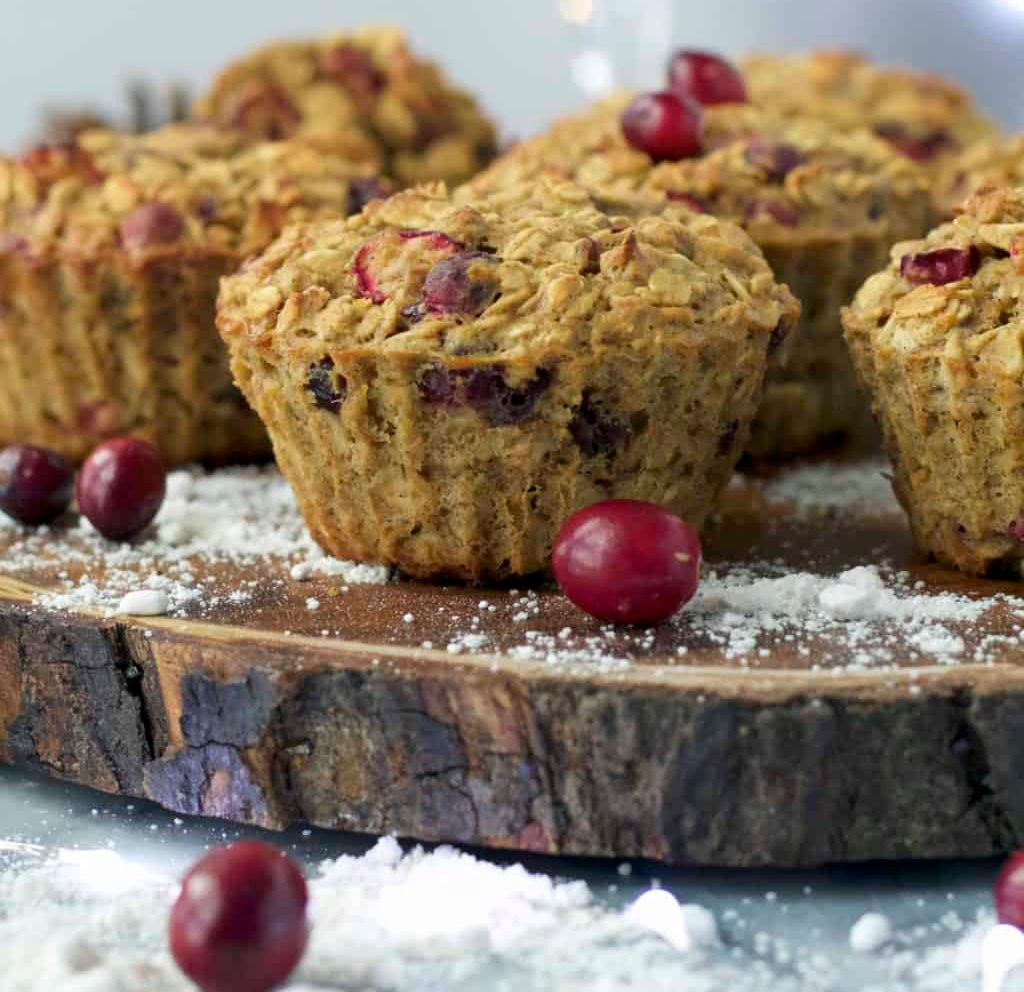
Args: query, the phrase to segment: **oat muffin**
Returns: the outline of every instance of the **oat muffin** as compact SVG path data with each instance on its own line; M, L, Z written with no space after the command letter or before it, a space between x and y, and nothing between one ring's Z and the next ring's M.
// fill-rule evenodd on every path
M222 283L217 324L230 349L235 378L270 430L278 463L292 485L314 538L334 556L395 564L409 575L485 582L547 569L554 536L569 515L586 504L614 496L656 501L701 526L743 449L760 393L770 343L784 337L797 318L797 304L775 281L760 252L738 227L706 216L628 219L606 216L578 186L542 181L457 205L441 185L402 192L345 221L292 227L246 269Z
M270 242L288 221L340 215L358 207L381 188L369 170L300 142L253 145L205 127L171 126L141 137L96 130L67 145L39 147L19 159L0 159L0 445L21 441L45 446L80 462L99 441L117 434L134 434L156 444L168 465L195 460L219 461L264 458L270 451L265 431L232 383L226 355L214 325L218 278Z
M967 92L943 77L929 73L872 64L856 53L847 51L822 51L795 55L757 54L740 63L752 100L771 112L797 119L818 119L844 130L867 127L907 157L921 164L936 179L955 155L974 142L999 133L993 122L980 112Z
M943 218L952 217L957 206L964 200L984 187L1017 186L1024 185L1024 134L1010 137L996 137L978 142L953 159L937 186L935 195L937 207Z
M839 323L839 311L869 274L885 263L892 242L924 233L933 220L927 184L920 170L866 132L841 133L816 122L779 120L750 105L734 104L704 108L703 153L689 159L658 162L630 145L623 135L619 116L630 98L622 94L598 105L585 114L558 122L551 130L519 145L466 186L472 195L527 181L545 173L563 175L585 186L609 210L634 213L672 208L704 211L741 224L761 247L780 282L787 283L803 306L803 317L788 349L776 352L770 365L764 399L753 429L749 450L757 458L782 457L810 451L838 435L869 442L875 438L867 403L855 379Z
M908 514L918 547L944 563L977 576L995 570L1020 574L1024 553L1024 254L1024 189L983 191L968 202L959 218L936 229L923 240L895 246L889 268L868 280L844 315L845 332L859 371L870 391L894 465L894 488Z
M450 84L436 65L413 55L399 29L376 26L314 40L278 43L253 52L224 69L195 109L196 114L222 126L239 129L253 137L273 140L300 134L353 144L366 143L378 151L387 173L402 185L431 181L462 182L493 158L496 138L494 126L468 94Z

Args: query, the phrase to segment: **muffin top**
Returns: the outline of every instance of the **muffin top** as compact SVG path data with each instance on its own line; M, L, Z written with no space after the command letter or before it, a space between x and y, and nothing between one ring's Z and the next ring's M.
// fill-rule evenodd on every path
M936 204L943 215L951 216L960 202L984 187L1005 186L1018 186L1024 183L1024 134L1005 138L993 137L976 143L951 160L942 180L938 183L935 194Z
M465 366L498 359L534 365L543 358L571 357L584 349L632 348L640 338L670 342L674 336L785 335L796 321L798 307L786 288L779 286L758 249L737 226L706 216L646 217L633 221L604 214L582 189L567 183L542 180L469 201L455 202L441 185L413 189L372 204L361 214L342 221L294 226L222 286L217 325L226 339L238 338L279 354L338 355L345 350L403 352Z
M68 144L41 146L16 159L0 159L0 251L16 250L38 260L55 256L89 260L101 253L120 249L135 263L155 258L212 253L244 257L264 247L288 221L343 215L360 209L368 199L384 192L372 161L360 163L323 151L311 140L250 144L237 135L195 125L171 125L141 136L91 130Z
M867 280L844 315L847 325L869 330L874 345L904 351L935 348L955 358L961 348L974 360L962 367L979 372L994 366L1019 377L1024 368L1024 188L983 190L966 202L958 218L935 229L925 239L895 245L889 268Z
M629 213L660 208L672 203L741 223L761 245L779 237L787 241L849 235L864 231L882 235L892 226L905 233L907 211L921 218L920 230L929 224L926 181L922 171L865 131L840 132L818 122L781 119L747 103L704 107L703 152L690 159L656 162L625 139L619 117L631 98L621 94L598 104L584 114L559 121L551 130L517 145L467 186L470 191L489 191L509 183L521 183L547 172L577 181L611 209Z
M387 172L402 184L439 180L455 183L467 179L493 157L496 139L494 126L468 94L450 84L435 64L414 56L399 29L376 26L313 40L274 44L247 55L224 69L194 110L199 117L246 133L250 138L275 140L303 133L326 137L354 135L377 147Z
M822 51L795 55L756 54L740 63L752 100L775 113L791 118L820 119L842 129L868 127L906 156L925 165L936 162L979 139L998 133L994 124L978 110L968 93L948 80L933 74L871 64L857 53L845 51Z

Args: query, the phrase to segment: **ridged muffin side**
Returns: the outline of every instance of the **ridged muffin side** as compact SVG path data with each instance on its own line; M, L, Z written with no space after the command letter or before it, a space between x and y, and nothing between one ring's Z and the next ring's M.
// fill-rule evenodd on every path
M943 562L975 576L1005 570L1019 575L1024 557L1024 199L1024 189L984 191L969 201L956 221L938 227L925 240L895 245L889 267L868 280L844 314L845 333L859 372L871 394L893 464L895 491L908 514L918 548Z
M0 389L0 443L38 443L80 462L98 442L116 434L131 434L154 442L169 465L192 461L248 461L269 455L266 433L232 382L224 349L213 324L219 279L268 243L288 221L344 214L381 190L372 163L351 164L304 142L249 146L236 137L202 127L172 126L142 137L96 131L87 133L73 144L37 148L19 159L0 159L0 362L5 370Z
M358 218L291 228L249 266L223 283L217 314L238 383L269 429L278 459L317 542L337 556L395 564L409 575L486 582L546 569L556 531L574 510L607 497L650 499L702 525L742 451L760 395L769 346L785 338L798 308L741 229L708 217L628 219L606 215L575 185L543 181L457 204L441 187L414 189L370 206Z

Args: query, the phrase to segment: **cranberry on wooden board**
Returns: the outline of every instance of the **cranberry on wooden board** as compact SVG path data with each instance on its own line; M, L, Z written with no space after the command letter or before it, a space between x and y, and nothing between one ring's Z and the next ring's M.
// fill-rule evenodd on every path
M591 505L568 519L555 540L552 561L554 575L563 592L577 607L600 620L616 623L652 623L664 620L692 598L698 586L701 557L700 541L694 530L680 518L652 503L636 500L608 500Z
M126 539L141 531L153 520L163 501L165 492L165 472L158 451L150 444L140 439L124 437L104 442L93 451L82 465L75 486L75 493L80 511L102 535L112 540Z
M728 61L711 53L693 50L679 50L671 57L668 67L668 86L673 92L691 97L704 106L724 103L744 102L748 99L746 85L740 72Z
M921 253L904 255L901 260L900 273L908 282L919 285L923 284L942 285L972 276L977 272L981 261L978 249L974 244L965 249L953 248L943 248Z
M50 522L62 514L70 503L73 486L73 474L65 460L55 452L29 445L12 445L0 451L0 510L23 524L36 525Z
M1018 850L1010 855L1005 862L997 878L994 888L994 900L997 916L1000 922L1024 929L1024 851Z
M309 931L306 915L308 895L305 879L295 863L275 847L256 841L243 841L212 850L195 864L185 876L170 915L169 934L171 952L180 969L204 992L268 992L282 983L294 969L305 952Z
M700 154L703 137L703 112L699 104L691 98L665 91L637 96L625 109L621 117L621 126L625 137L634 148L647 154L657 161L685 159Z

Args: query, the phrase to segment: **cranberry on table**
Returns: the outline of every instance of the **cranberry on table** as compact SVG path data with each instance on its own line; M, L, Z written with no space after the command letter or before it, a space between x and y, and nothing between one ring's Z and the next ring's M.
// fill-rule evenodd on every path
M123 437L104 442L95 449L81 467L75 486L75 493L80 511L102 535L112 540L126 539L141 531L152 521L162 504L165 493L165 471L158 452L152 445L140 439Z
M608 500L591 505L568 519L555 540L552 561L555 578L565 595L580 609L602 621L636 624L664 621L693 597L698 586L701 557L700 541L694 530L680 518L653 503L636 500Z
M180 969L204 992L267 992L281 984L296 967L305 950L310 932L306 916L308 893L304 877L293 861L275 847L258 841L243 841L213 850L197 862L185 876L169 920L170 950Z
M625 137L634 148L649 155L656 161L679 160L695 156L701 152L703 137L703 112L699 104L690 97L664 91L640 95L628 105L621 117L621 126Z
M1018 850L1007 858L997 878L994 888L994 904L999 922L1024 929L1024 851Z
M673 92L691 97L704 106L725 103L746 102L748 98L746 85L740 72L728 61L711 53L693 50L679 50L670 59L668 67L668 86Z
M71 469L62 457L54 452L30 445L12 445L0 451L0 510L23 524L36 525L47 523L59 517L67 508L70 502L73 488L73 477Z
M942 248L927 252L904 255L901 260L900 273L910 283L919 285L923 284L942 285L972 276L978 271L981 259L977 246L971 244L967 249L951 248Z

